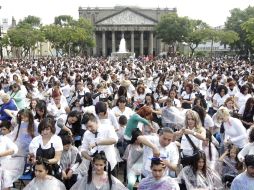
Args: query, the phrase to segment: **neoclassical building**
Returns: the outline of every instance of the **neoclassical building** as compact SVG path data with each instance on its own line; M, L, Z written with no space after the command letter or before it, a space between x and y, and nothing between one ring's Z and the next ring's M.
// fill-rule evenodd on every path
M152 9L146 9L135 7L129 7L118 6L111 8L85 8L79 7L79 17L83 17L91 21L95 28L94 38L96 43L96 45L89 53L95 56L107 56L114 52L118 51L121 38L123 33L126 41L127 50L131 52L135 52L136 56L139 55L155 55L163 51L164 51L165 46L160 39L156 38L155 27L160 20L162 15L177 11L176 8L170 9L167 8L163 9L158 8Z

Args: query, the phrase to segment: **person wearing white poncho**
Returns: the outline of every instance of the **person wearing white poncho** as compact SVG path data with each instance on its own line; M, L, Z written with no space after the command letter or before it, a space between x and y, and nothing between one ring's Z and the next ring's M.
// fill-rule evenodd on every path
M36 177L22 190L44 190L48 189L53 190L66 190L66 189L63 183L54 177L50 175L49 175L51 168L51 166L46 162L48 161L44 159L40 157L39 157L35 165L35 175Z

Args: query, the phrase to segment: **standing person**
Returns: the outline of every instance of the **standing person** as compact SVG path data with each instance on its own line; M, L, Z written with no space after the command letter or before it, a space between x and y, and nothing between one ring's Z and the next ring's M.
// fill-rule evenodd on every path
M112 167L112 171L113 170L117 163L116 157L116 153L114 148L114 144L116 144L118 140L118 138L113 126L110 125L106 127L107 126L102 126L98 121L96 117L96 116L91 113L85 113L83 117L82 122L86 125L86 129L87 129L83 136L83 139L81 147L81 153L83 157L91 161L93 160L92 155L97 151L105 151L107 159L110 163Z
M156 158L152 158L151 165L152 176L149 176L141 180L141 181L138 188L140 190L152 190L156 189L165 190L180 190L179 186L175 180L168 176L166 176L164 175L166 167L165 166L162 159L154 157Z
M247 141L247 133L245 128L240 120L231 116L228 109L224 107L220 107L215 115L215 119L220 122L222 122L225 130L225 134L224 141L225 144L229 144L231 143L235 145L239 148L242 149L246 143Z
M1 163L0 170L0 178L1 176L0 186L1 190L11 190L9 189L13 186L13 182L16 181L20 173L21 172L17 170L16 168L18 164L18 162L16 162L14 163L11 157L11 155L13 155L17 153L18 152L18 148L16 144L11 141L7 136L0 135L0 165ZM17 171L19 172L17 173L16 173Z
M233 181L231 186L231 190L249 190L253 188L254 186L254 155L247 155L246 154L244 163L245 161L246 168L245 172L242 173L237 176Z
M125 140L130 140L131 138L131 134L133 129L138 127L138 123L140 122L147 126L153 130L153 128L150 123L152 119L153 109L148 106L143 106L134 114L130 117L127 123L126 129L124 135Z
M100 153L96 152L93 156L92 160L90 162L88 173L74 184L71 189L72 190L123 190L128 190L118 179L111 175L111 168L110 163L107 159L105 154L102 150Z
M127 186L129 190L133 190L134 185L138 179L139 182L141 179L141 172L143 160L143 148L142 144L137 140L138 136L142 135L141 131L138 129L134 129L132 132L132 138L130 143L127 147L124 154L123 159L125 159L127 163L127 171L128 177L127 175L128 186Z
M51 175L51 166L48 162L48 160L43 159L40 157L39 157L36 162L35 165L35 178L31 181L29 183L23 190L42 190L49 189L49 188L53 190L66 190L66 189L63 183Z
M169 128L163 128L160 130L159 135L150 135L140 136L137 138L139 142L145 145L144 150L143 158L142 175L146 177L147 176L151 174L151 170L150 168L151 162L151 158L154 156L152 155L162 158L164 164L165 164L167 170L167 175L174 177L177 166L179 160L179 156L178 149L176 145L172 140L174 139L174 135L173 131Z
M247 100L251 97L251 90L249 86L248 85L244 85L240 88L240 92L236 93L235 98L236 104L238 109L239 109L246 104Z

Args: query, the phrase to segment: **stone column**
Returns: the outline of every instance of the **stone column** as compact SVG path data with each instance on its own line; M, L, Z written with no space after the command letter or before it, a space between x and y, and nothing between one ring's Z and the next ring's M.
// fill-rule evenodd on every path
M131 31L131 52L134 52L134 31Z
M106 42L105 35L105 31L102 31L102 56L105 57L106 55Z
M112 52L116 52L115 39L115 31L112 31Z
M159 55L162 51L162 40L160 39L156 40L158 41L158 53Z
M151 30L149 33L149 53L148 51L149 55L153 55L153 33Z
M93 38L95 42L95 46L93 48L93 56L96 56L97 54L97 50L96 37L96 33L94 33L93 36Z
M140 55L143 56L144 55L144 51L143 44L144 43L143 38L143 31L141 31L140 34Z

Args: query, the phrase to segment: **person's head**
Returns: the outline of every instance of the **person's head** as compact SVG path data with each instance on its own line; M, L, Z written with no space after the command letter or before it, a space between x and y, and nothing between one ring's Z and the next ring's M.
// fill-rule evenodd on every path
M86 129L93 133L96 133L99 126L98 127L98 122L96 116L94 114L90 113L85 113L83 116L82 121L82 125L83 123L86 127Z
M169 107L174 106L174 99L170 98L167 98L165 102L168 108Z
M72 125L78 123L80 123L81 119L81 116L79 112L75 110L76 111L72 111L68 114L67 118L67 122Z
M60 105L61 99L61 92L58 90L53 90L52 93L52 97L54 101L54 103L58 105L59 103Z
M154 97L152 93L147 93L145 97L145 104L148 105L154 105L155 102Z
M143 85L139 85L141 86L138 86L136 92L137 90L137 94L140 94L138 95L143 94L145 93L145 87Z
M81 91L83 88L83 82L82 81L78 81L76 84L77 90Z
M192 164L194 174L196 175L197 173L197 171L201 171L203 174L204 175L206 176L206 168L207 170L206 161L206 155L203 151L199 151L195 156L195 158Z
M225 100L224 105L225 107L229 109L233 109L235 106L235 101L234 97L230 96L232 97L229 97Z
M217 89L218 94L221 96L223 96L227 94L228 92L228 90L226 86L224 85L219 85Z
M110 190L111 190L112 186L111 169L110 163L108 162L104 151L100 151L102 152L95 152L94 156L93 154L93 159L89 166L88 172L87 183L89 184L91 183L93 178L92 177L93 173L92 173L94 169L95 174L100 176L104 174L104 170L105 172L107 169L108 175L108 179L110 187Z
M68 151L72 145L73 140L71 136L69 135L65 135L61 136L61 137L63 145L63 147L64 151Z
M11 131L12 126L10 121L5 120L3 121L2 121L0 125L0 129L2 134L5 135L9 134Z
M36 105L35 110L36 110L36 114L35 118L45 118L47 113L47 106L45 101L43 100L39 100Z
M192 110L198 113L199 117L201 121L202 125L204 125L204 124L206 113L205 109L201 106L196 105L194 106L193 106Z
M236 146L232 144L229 144L227 148L228 148L228 155L227 156L231 158L232 159L233 159L237 160L237 155L239 152L239 148Z
M121 86L118 88L117 95L118 93L118 97L123 96L127 97L127 88L125 86Z
M246 166L247 172L247 173L250 177L254 178L254 155L246 155L245 157L245 161L244 161Z
M117 106L121 109L125 108L127 101L126 97L124 96L120 96L117 101L116 103L116 107Z
M233 80L228 83L229 89L233 90L235 86L235 81Z
M93 105L93 103L92 94L90 92L86 92L84 95L84 103L83 101L84 105L83 104L84 107Z
M126 126L127 122L127 117L125 115L121 115L119 118L118 122L120 126Z
M227 122L230 116L229 110L225 107L223 107L223 106L219 108L216 114L216 117L217 121L222 122Z
M16 83L14 83L11 87L12 91L15 92L19 91L20 89L20 85Z
M106 103L101 101L100 101L96 103L95 107L95 111L99 118L104 118L107 114L107 110L108 108Z
M151 164L151 168L150 166L152 173L152 174L155 179L155 180L159 180L160 179L164 176L165 168L166 168L164 164L163 164L161 159L159 158L154 157L153 159L152 157Z
M177 94L176 90L172 89L169 91L169 97L172 98L172 99L177 98Z
M172 130L170 128L166 127L162 128L161 129L159 132L159 142L162 147L166 147L167 146L172 142L174 138L174 134Z
M250 87L248 85L244 85L240 88L240 92L245 95L250 93Z
M2 93L1 98L4 104L8 103L10 100L11 99L9 94L3 94Z
M144 106L140 108L137 112L137 114L144 118L148 120L152 120L152 116L153 112L151 111L153 111L151 107L147 106Z
M45 179L47 175L50 175L52 170L51 166L46 159L39 157L36 162L35 167L35 174L36 178L41 179L41 180Z
M37 99L32 99L30 105L30 109L35 109L38 101Z
M192 94L193 89L193 85L191 83L187 83L189 84L186 84L185 89L186 93L190 94L191 92Z
M140 135L142 135L142 133L138 128L134 128L132 131L132 137L130 141L130 145L131 144L137 143L137 140Z
M198 129L202 127L201 121L199 116L197 112L192 110L188 110L185 115L185 125L186 127L191 129L195 128Z
M54 133L55 135L56 130L55 126L55 122L53 118L54 117L49 117L49 116L45 118L39 123L38 130L39 134L41 134L43 138L44 137L49 137L53 135Z

